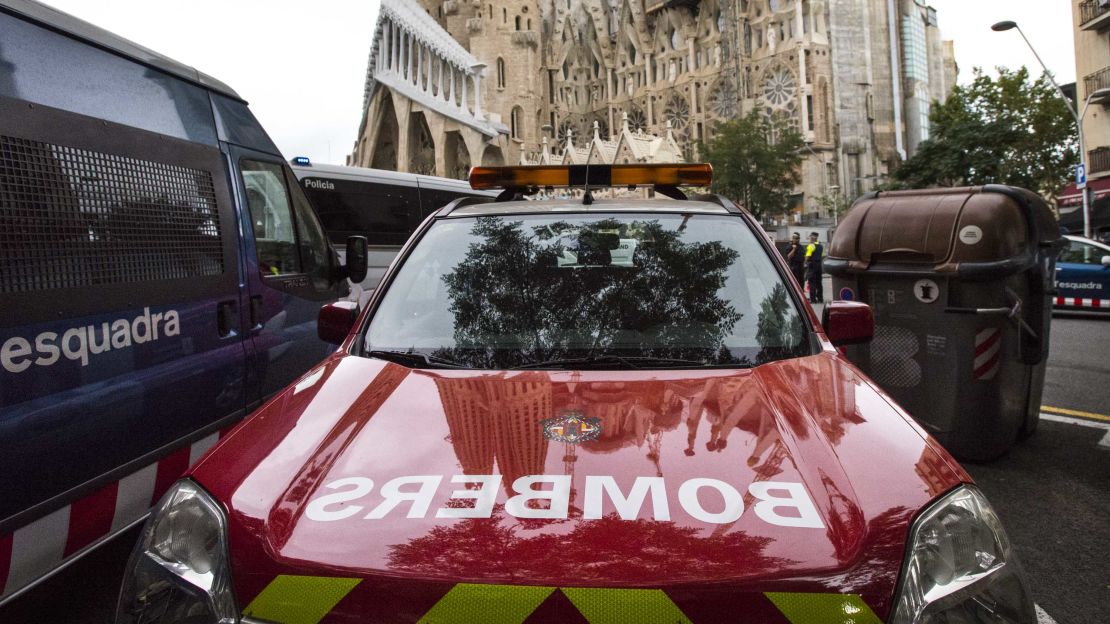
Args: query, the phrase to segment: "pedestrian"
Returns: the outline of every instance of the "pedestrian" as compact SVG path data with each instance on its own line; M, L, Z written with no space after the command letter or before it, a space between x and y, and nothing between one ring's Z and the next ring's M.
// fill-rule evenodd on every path
M819 241L819 235L815 232L811 232L809 236L809 243L806 248L805 261L805 271L809 289L809 302L814 303L824 303L822 282L823 276L822 266L824 251L823 246Z
M801 242L801 238L799 233L795 233L791 235L790 248L786 255L789 267L800 288L805 288L805 255L806 251Z

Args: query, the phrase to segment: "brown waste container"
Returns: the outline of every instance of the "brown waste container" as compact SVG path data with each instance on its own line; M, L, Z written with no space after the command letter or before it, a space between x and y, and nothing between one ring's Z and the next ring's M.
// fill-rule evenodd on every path
M1008 450L1016 440L1032 433L1037 423L1049 344L1054 266L1062 241L1054 216L1041 197L1022 189L995 185L971 188L873 193L858 200L835 231L824 269L833 276L833 297L870 303L877 323L871 344L846 347L846 355L892 396L958 458L975 461L994 459Z

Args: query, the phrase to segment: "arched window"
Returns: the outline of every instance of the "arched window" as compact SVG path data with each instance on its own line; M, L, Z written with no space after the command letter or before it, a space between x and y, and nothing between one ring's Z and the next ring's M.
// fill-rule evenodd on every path
M511 137L515 139L520 139L522 134L522 122L523 112L520 106L513 108L511 112Z
M507 23L507 9L505 8L503 8L503 23Z
M514 21L515 30L520 32L521 28L521 16L517 15L519 16L515 16Z
M497 84L498 88L504 88L506 83L505 76L505 64L503 58L498 57L497 62Z

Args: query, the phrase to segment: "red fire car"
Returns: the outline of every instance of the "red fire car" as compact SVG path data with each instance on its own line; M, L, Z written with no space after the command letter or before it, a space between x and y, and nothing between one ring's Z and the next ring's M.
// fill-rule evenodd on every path
M685 196L679 187L708 185L708 165L475 168L470 180L476 188L503 187L501 197L459 199L427 219L396 260L363 312L342 301L321 310L319 335L341 345L338 351L238 426L166 495L147 522L124 581L116 622L426 622L430 623L613 622L922 623L1035 622L1028 585L997 516L960 466L880 390L837 352L836 345L869 340L873 325L867 305L830 303L820 324L753 217L720 196ZM559 199L524 200L530 194L555 195L552 186L571 189Z

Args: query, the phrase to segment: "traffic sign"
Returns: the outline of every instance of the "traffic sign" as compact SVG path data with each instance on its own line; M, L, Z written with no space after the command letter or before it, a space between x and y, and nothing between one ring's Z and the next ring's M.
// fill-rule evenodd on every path
M1078 190L1082 190L1087 187L1086 169L1084 164L1080 164L1076 166L1075 173L1076 186Z

